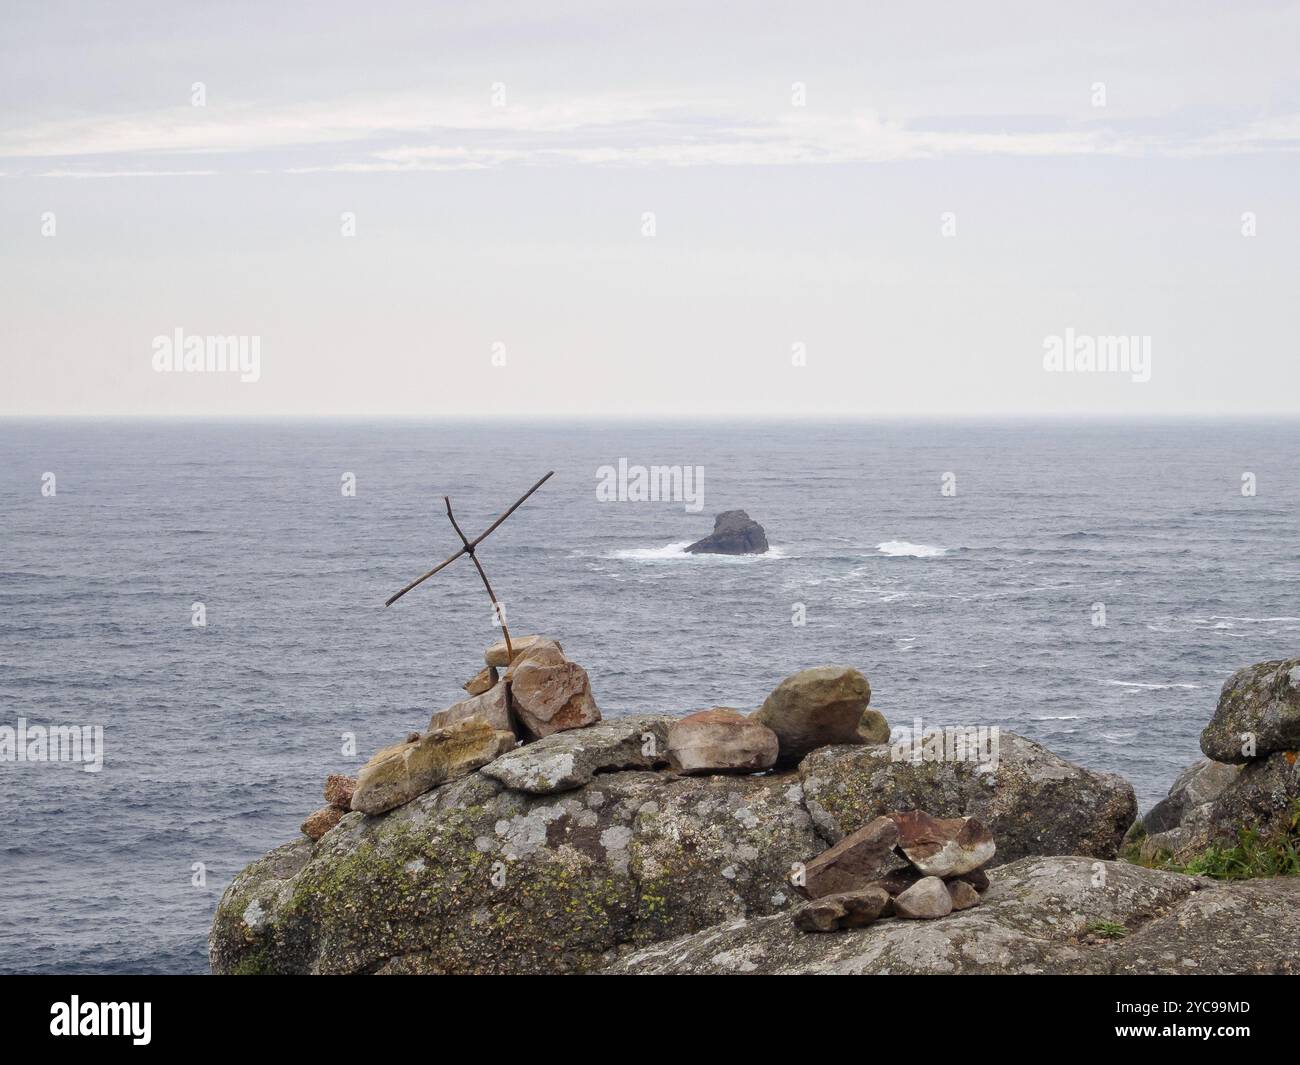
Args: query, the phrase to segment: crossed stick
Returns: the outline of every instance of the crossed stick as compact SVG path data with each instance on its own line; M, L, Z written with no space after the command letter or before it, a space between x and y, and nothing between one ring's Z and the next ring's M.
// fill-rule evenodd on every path
M462 548L429 571L408 584L386 601L385 606L390 606L404 595L463 555L468 554L473 562L492 601L495 615L501 624L507 648L507 660L513 660L513 649L503 613L483 568L476 555L476 547L502 524L515 510L553 475L554 471L549 471L503 513L482 533L472 541L466 538L453 514L449 496L443 496L448 518L463 544Z

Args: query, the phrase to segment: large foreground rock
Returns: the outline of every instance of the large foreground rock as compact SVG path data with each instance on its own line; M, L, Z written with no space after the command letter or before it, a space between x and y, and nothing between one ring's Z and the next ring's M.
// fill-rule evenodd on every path
M865 928L839 931L832 935L807 935L785 917L735 918L696 933L634 951L606 969L618 974L1044 974L1219 974L1300 972L1300 877L1223 883L1119 863L1076 857L1036 857L998 868L980 905L933 921L879 920ZM1100 921L1124 925L1129 935L1115 940L1089 933Z
M918 809L943 818L974 816L990 831L997 844L993 865L1033 854L1068 854L1113 858L1123 837L1136 816L1136 799L1131 785L1120 776L1089 770L1064 760L1042 746L1014 733L1000 732L997 768L975 761L916 761L894 757L900 748L888 746L836 746L812 752L799 767L806 804L824 838L833 843L888 811Z
M689 553L739 554L764 553L770 548L763 528L743 510L731 510L716 515L713 533L689 545L685 550Z
M802 670L784 679L750 718L776 732L779 743L778 765L793 765L810 752L830 744L863 743L859 728L871 696L870 684L864 675L852 667L828 665Z
M480 772L430 792L378 819L349 814L315 846L305 838L270 853L238 874L222 898L210 934L210 955L213 972L352 973L388 972L541 973L586 971L612 960L620 945L650 943L742 916L784 912L797 900L786 879L793 863L821 849L795 779L742 776L680 777L651 772L602 773L581 789L542 797L508 789Z
M1206 756L1217 762L1241 763L1275 753L1300 749L1300 658L1259 663L1243 668L1232 675L1222 689L1214 716L1201 735L1201 749Z

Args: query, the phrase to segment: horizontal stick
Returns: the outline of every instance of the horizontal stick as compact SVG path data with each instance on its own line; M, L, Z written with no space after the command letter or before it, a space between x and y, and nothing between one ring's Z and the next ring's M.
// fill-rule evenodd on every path
M555 471L550 471L541 478L509 508L504 512L481 534L475 540L467 542L460 550L426 573L411 582L387 600L385 606L390 606L408 592L464 554L468 553L472 554L474 549L508 518L519 506L553 475Z
M429 571L414 580L392 596L385 603L385 607L390 606L408 592L461 556L467 553L467 549L463 547L460 550Z

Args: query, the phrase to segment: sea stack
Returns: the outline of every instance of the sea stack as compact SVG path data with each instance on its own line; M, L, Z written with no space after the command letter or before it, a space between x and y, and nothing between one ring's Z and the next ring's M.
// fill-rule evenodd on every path
M760 554L766 552L769 548L764 529L743 510L730 510L716 516L713 532L708 536L690 545L685 549L688 553L745 554Z

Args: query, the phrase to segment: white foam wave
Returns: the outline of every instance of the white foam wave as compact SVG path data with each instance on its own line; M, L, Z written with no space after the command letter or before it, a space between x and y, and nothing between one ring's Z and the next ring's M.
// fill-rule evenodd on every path
M920 558L941 557L947 553L947 549L939 546L912 543L907 541L892 540L877 544L877 551L882 554L893 557L916 557Z
M1151 683L1131 682L1116 680L1108 680L1103 683L1112 685L1144 690L1159 690L1178 689L1193 690L1201 688L1200 684L1186 683Z
M1293 622L1300 621L1300 617L1290 616L1285 616L1262 618L1241 617L1227 616L1212 616L1207 620L1222 622L1264 623Z
M684 540L653 548L640 548L615 550L608 553L606 557L629 561L653 562L682 560L744 562L764 558L786 558L785 552L781 548L770 547L766 553L745 555L691 554L684 549L694 541Z
M1050 715L1048 716L1036 717L1031 720L1038 722L1053 721L1071 721L1080 719L1079 715Z

